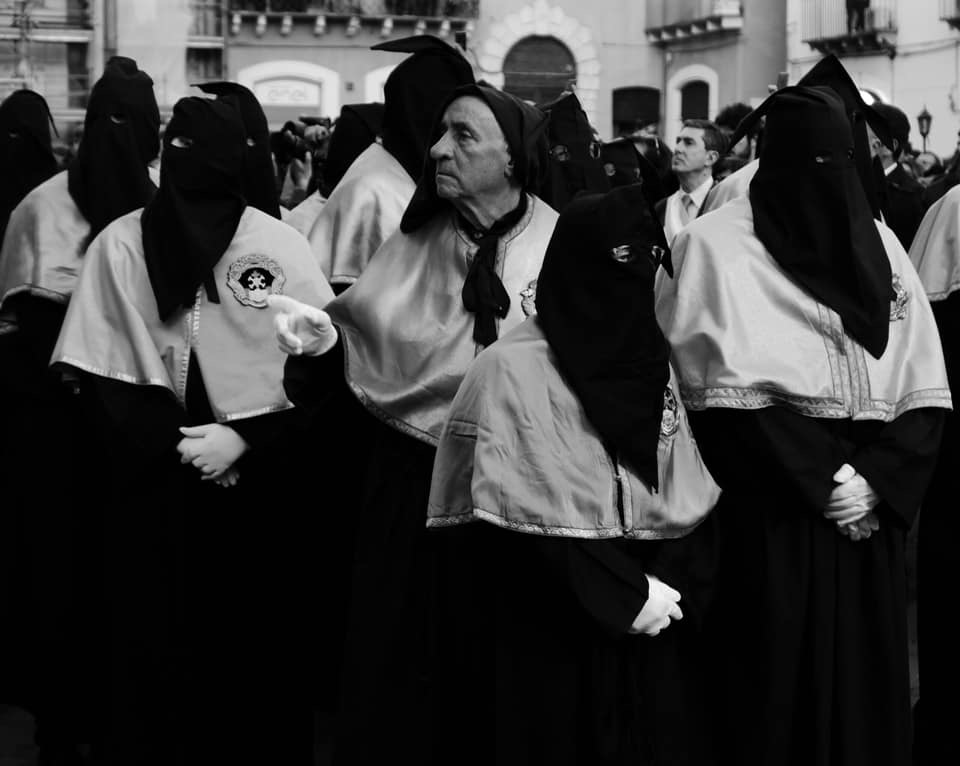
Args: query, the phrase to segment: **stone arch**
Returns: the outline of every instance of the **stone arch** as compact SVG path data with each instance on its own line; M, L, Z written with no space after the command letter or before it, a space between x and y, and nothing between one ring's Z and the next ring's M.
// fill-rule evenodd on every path
M682 88L689 83L695 81L701 81L706 83L709 89L709 115L711 119L716 115L719 108L719 76L715 70L703 64L694 64L682 68L672 75L668 81L665 94L665 116L663 128L665 138L669 146L673 146L681 126L681 114Z
M237 81L257 93L258 87L267 82L287 80L307 82L319 87L319 108L322 115L336 117L339 113L341 102L340 94L341 77L338 72L316 64L295 60L274 60L250 66L238 71L236 77Z
M504 85L503 65L508 51L520 40L533 36L551 36L562 42L571 52L576 63L577 73L577 95L591 123L596 126L596 112L599 89L600 62L591 30L559 8L550 6L547 0L534 0L534 2L507 16L502 21L492 25L478 52L478 76L500 88Z

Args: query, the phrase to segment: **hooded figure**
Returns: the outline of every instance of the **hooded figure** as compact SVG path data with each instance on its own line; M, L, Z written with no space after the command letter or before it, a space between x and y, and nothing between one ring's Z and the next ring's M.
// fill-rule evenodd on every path
M290 691L290 680L306 661L289 638L306 632L296 621L307 614L295 583L310 579L299 567L311 558L296 547L298 539L316 539L314 530L265 523L258 514L223 519L237 507L266 507L281 469L301 471L293 412L282 386L282 355L276 344L267 296L284 295L321 306L333 297L304 239L289 226L243 201L243 168L247 147L241 114L229 95L213 100L196 96L178 101L165 133L160 189L149 205L111 222L92 242L51 361L56 369L75 378L103 446L97 458L111 470L99 474L98 497L105 497L107 568L124 574L108 583L114 629L111 688L124 690L110 699L112 727L105 748L120 763L178 763L189 752L189 763L295 760L289 753L275 753L299 741L288 729L309 718L309 709L292 710L301 698ZM254 699L273 699L267 718L253 722ZM141 512L128 514L132 502Z
M6 98L0 106L0 176L3 180L0 192L0 245L3 240L10 214L28 192L53 175L57 170L57 162L52 150L50 131L52 120L48 106L42 95L30 90L18 90Z
M382 146L399 162L415 182L420 178L430 145L431 132L444 100L452 89L474 80L470 64L457 50L432 35L420 35L387 42L372 46L370 50L406 53L412 54L394 68L384 86L385 109L382 126Z
M666 191L654 166L637 149L633 141L628 138L619 138L601 145L601 161L612 188L633 184L639 182L643 184L645 196L650 203L655 205L658 201L667 196Z
M203 92L215 95L219 98L232 97L239 110L246 136L247 151L243 167L243 194L247 203L276 218L280 218L279 194L276 185L270 146L269 126L261 105L254 94L245 86L231 82L210 82L197 85Z
M90 225L90 241L111 221L146 204L157 189L148 174L147 166L158 156L160 118L151 78L130 58L114 56L107 62L104 73L92 89L87 107L82 140L76 157L68 170L70 195Z
M905 542L932 473L950 393L934 319L920 280L893 231L873 217L856 165L854 132L844 102L828 87L793 86L774 93L756 111L767 116L764 141L750 193L693 222L674 243L675 289L658 293L657 314L669 343L685 406L706 465L724 491L717 513L728 548L720 576L715 648L725 682L723 709L726 761L784 766L893 766L910 762L910 697L906 623Z
M469 62L456 50L432 35L421 35L387 42L374 46L375 50L412 53L390 73L384 89L385 103L382 126L382 142L369 145L348 168L327 202L321 205L319 193L310 196L294 209L288 221L310 240L321 268L331 283L341 291L352 285L363 272L372 256L398 226L423 170L435 117L455 87L474 82Z
M490 87L466 85L445 98L433 132L434 141L423 177L397 231L382 245L353 286L326 307L329 316L293 305L285 309L284 321L298 333L291 346L287 332L280 335L293 357L286 364L285 385L297 407L317 417L323 430L366 435L353 461L366 468L365 480L372 482L356 513L349 514L358 528L356 551L338 549L337 558L355 564L353 582L342 586L353 598L343 669L344 679L337 752L353 763L375 763L398 757L417 763L429 763L426 688L423 682L434 619L427 609L436 583L430 575L431 557L425 545L424 517L435 450L447 412L466 370L481 350L535 311L536 280L557 213L531 193L538 185L545 115L539 110ZM352 413L348 424L341 421L343 407L332 408L329 394L343 378L366 412ZM340 343L319 345L310 340L338 335ZM296 356L302 339L316 356ZM309 316L318 321L304 326L298 318Z
M445 625L466 630L441 638L437 678L450 680L437 693L450 720L437 722L443 763L552 764L711 763L711 749L702 691L696 688L704 677L695 643L704 615L715 560L713 524L700 527L720 493L699 458L669 367L669 349L654 316L653 277L660 265L669 268L664 234L639 184L601 195L581 195L564 208L550 242L538 283L537 313L480 355L470 368L454 400L436 453L427 522L445 556L436 577L448 583ZM664 582L680 591L660 603Z
M455 90L444 105L444 109L460 98L473 97L481 100L490 109L505 138L512 165L513 178L523 192L518 207L484 228L476 226L458 214L459 222L477 244L477 252L471 263L462 291L463 306L475 316L473 338L479 345L490 345L497 337L496 323L510 312L511 300L494 268L501 240L527 213L527 194L541 186L546 164L546 143L544 133L548 118L541 110L492 87L484 85L466 85ZM449 210L451 203L440 197L438 190L438 162L432 153L412 200L401 221L401 231L408 234L416 231L444 210ZM433 135L437 136L440 129L434 128Z
M376 141L381 134L384 118L385 105L381 103L363 103L346 105L342 108L331 136L324 165L324 187L319 190L324 197L328 197L360 154Z
M540 195L543 200L559 211L579 192L597 193L611 189L610 180L604 171L601 156L601 144L576 95L569 91L550 103L539 105L549 117L546 133L549 146L549 156Z

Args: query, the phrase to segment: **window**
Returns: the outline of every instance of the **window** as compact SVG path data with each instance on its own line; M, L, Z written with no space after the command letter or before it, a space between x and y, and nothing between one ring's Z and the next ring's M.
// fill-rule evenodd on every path
M532 36L519 40L508 52L503 64L504 90L514 96L540 104L552 101L576 82L577 76L575 60L568 48L555 38L544 36Z
M709 119L709 85L701 80L696 80L686 83L681 89L681 119Z
M614 134L618 136L629 135L642 126L650 123L659 124L661 118L660 111L661 94L658 88L637 86L620 88L613 91L613 112Z
M186 74L188 84L223 79L222 54L220 49L191 49L187 50Z

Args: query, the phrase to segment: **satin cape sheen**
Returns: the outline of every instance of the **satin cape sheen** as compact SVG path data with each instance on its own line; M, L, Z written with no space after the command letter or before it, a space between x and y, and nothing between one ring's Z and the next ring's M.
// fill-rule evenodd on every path
M839 315L817 300L793 280L770 255L753 231L753 214L748 198L742 197L691 223L678 237L673 250L676 285L657 294L657 316L671 346L683 400L690 411L716 407L753 410L771 406L785 406L805 416L842 419L892 421L905 411L927 407L951 408L951 399L937 327L920 279L895 235L883 223L875 222L898 286L890 290L897 297L889 303L889 340L885 353L877 360L845 331Z
M464 308L461 293L469 264L477 246L458 225L452 209L408 235L398 231L383 244L355 284L325 308L341 332L345 358L345 379L369 412L403 433L435 446L448 409L465 372L481 348L473 340L474 315ZM517 226L499 239L495 268L512 300L508 315L497 322L500 335L520 323L533 308L534 285L558 215L537 197L528 197L527 213Z
M480 520L515 531L541 535L589 539L625 538L658 539L682 537L694 529L716 504L720 491L700 458L683 408L676 396L676 382L672 375L662 398L666 428L662 428L657 450L659 493L626 466L612 460L571 388L565 381L536 318L531 318L481 354L470 368L453 402L437 448L428 512L427 527L443 527ZM618 497L622 493L622 515Z
M136 211L114 222L90 245L83 274L72 299L51 363L62 363L96 375L133 384L166 387L184 405L190 353L192 348L201 370L210 406L218 422L227 422L290 408L282 386L284 355L277 346L272 311L241 303L230 286L230 267L244 257L268 258L282 271L283 283L279 292L314 306L323 306L334 295L316 265L305 240L291 228L255 208L246 207L234 237L212 271L221 300L212 304L200 289L193 308L178 308L168 320L161 323L145 263L141 232L141 211Z
M929 301L943 301L960 287L960 186L953 188L931 206L925 215L915 236L909 252L910 258L916 269Z

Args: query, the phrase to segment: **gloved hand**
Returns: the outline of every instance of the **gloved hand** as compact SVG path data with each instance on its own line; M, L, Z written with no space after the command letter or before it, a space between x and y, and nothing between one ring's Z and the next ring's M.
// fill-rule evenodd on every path
M855 542L863 539L867 539L871 536L873 532L879 530L880 526L878 517L872 511L858 521L838 526L838 531L843 535Z
M203 473L204 480L220 479L236 461L250 448L238 433L228 426L213 423L194 427L180 427L180 431L185 437L179 442L177 449L181 456L181 463L191 463Z
M232 467L217 478L213 479L214 483L222 487L232 487L236 485L239 480L239 471L235 468ZM207 480L205 476L203 480Z
M854 467L845 462L832 477L837 485L829 496L824 514L825 518L836 523L839 529L847 527L847 536L854 540L868 538L873 530L871 523L857 526L857 533L850 525L855 525L867 517L880 501L879 497L863 476L857 473ZM876 520L876 529L880 523Z
M318 356L328 351L336 344L338 337L337 331L326 312L298 301L287 296L273 295L267 297L268 305L277 311L274 321L279 346L285 353L295 356L303 354Z
M668 627L673 619L677 620L682 619L683 615L678 603L681 598L681 594L652 575L646 575L648 582L648 598L641 611L634 620L628 632L633 634L658 635L660 631Z

